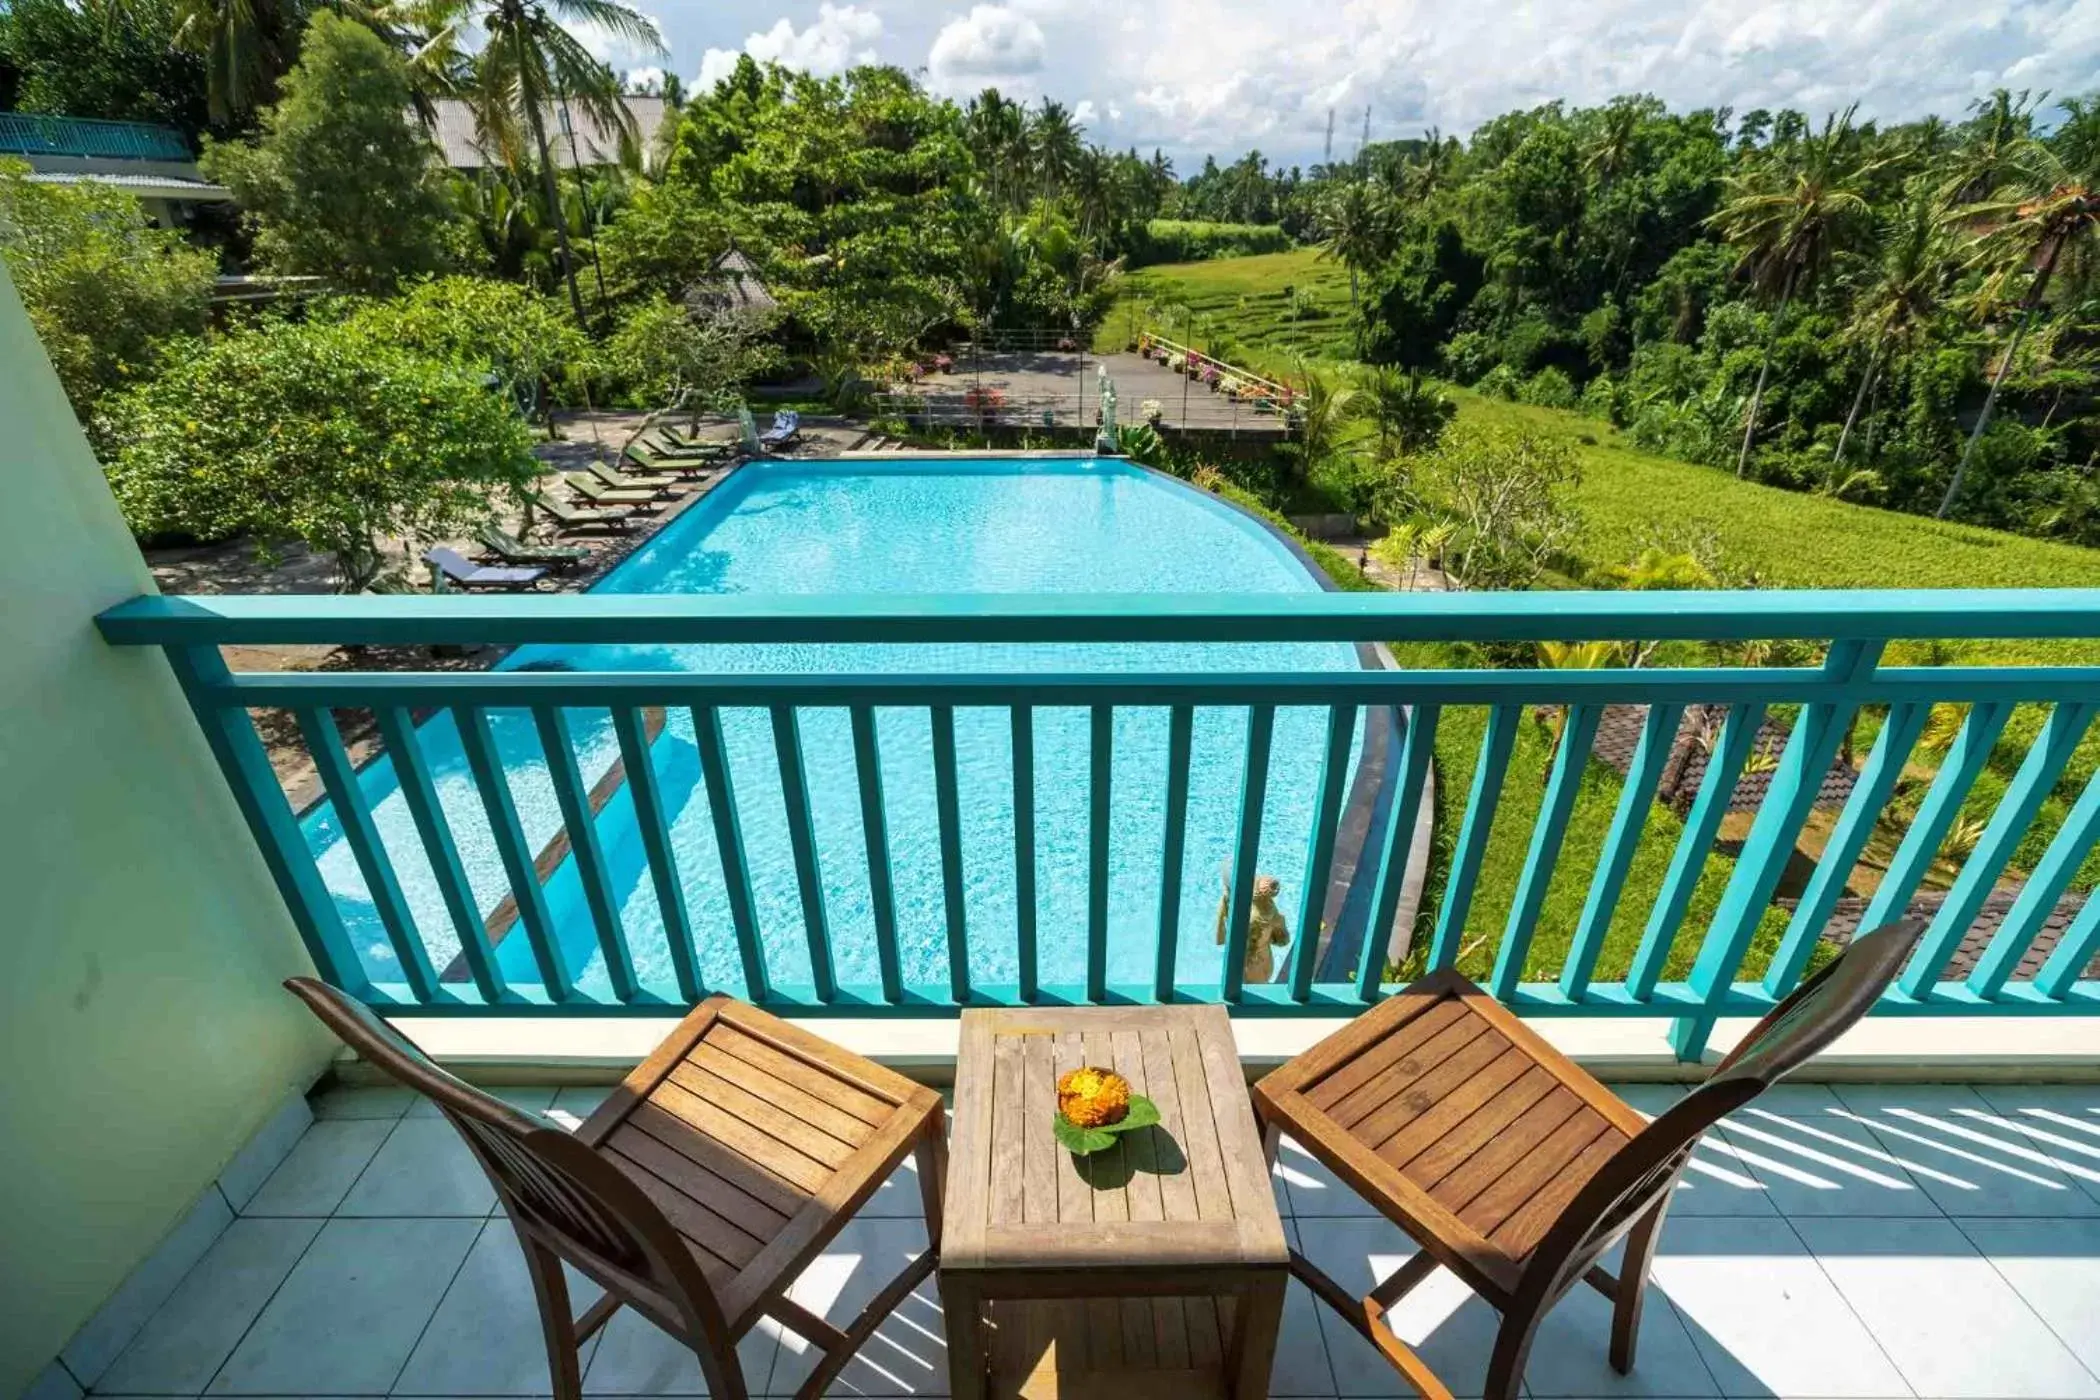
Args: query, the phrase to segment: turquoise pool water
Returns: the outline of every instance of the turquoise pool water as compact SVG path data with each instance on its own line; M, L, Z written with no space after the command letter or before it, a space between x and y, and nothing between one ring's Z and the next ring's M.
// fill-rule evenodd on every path
M1111 460L788 462L748 465L600 582L596 593L740 594L1298 592L1320 587L1292 552L1260 524L1198 491ZM1163 644L521 647L503 667L841 674L906 671L1092 671L1347 670L1359 664L1347 644ZM972 981L1011 985L1017 974L1010 724L1004 709L956 712L965 902ZM1082 709L1040 709L1035 716L1036 872L1040 981L1047 986L1083 981L1087 891L1088 717ZM1149 981L1155 953L1165 795L1166 711L1128 707L1115 716L1108 954L1110 981ZM876 712L904 980L945 986L949 970L928 715L922 709ZM806 710L800 723L837 977L842 984L875 985L878 963L853 752L845 711ZM770 722L762 711L729 709L721 716L769 974L778 985L809 984L809 961ZM1194 734L1177 976L1215 979L1220 963L1214 937L1222 867L1232 854L1245 745L1245 712L1198 710ZM707 985L736 991L744 985L688 712L673 711L651 754L671 813L672 843ZM1325 725L1324 712L1277 712L1259 866L1283 881L1283 907L1296 918ZM598 817L621 917L641 981L668 994L673 990L669 956L628 793L623 785ZM508 892L489 827L449 718L437 716L418 732L481 910L490 911ZM433 963L445 969L458 945L388 761L376 761L360 777ZM400 972L333 813L324 805L306 819L307 836L372 978L399 983ZM525 712L495 712L491 721L530 847L537 852L561 826L537 733ZM545 886L556 928L585 991L610 993L573 862L563 862ZM605 711L571 712L584 782L603 775L618 752ZM538 980L522 928L497 950L512 984L529 990Z

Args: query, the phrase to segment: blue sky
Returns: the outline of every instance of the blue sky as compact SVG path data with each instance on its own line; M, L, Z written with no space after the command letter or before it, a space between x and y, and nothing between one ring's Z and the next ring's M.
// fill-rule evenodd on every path
M1016 96L1050 95L1076 108L1092 139L1116 146L1163 147L1186 168L1207 152L1230 158L1252 146L1288 163L1320 159L1330 107L1337 110L1336 151L1353 152L1368 105L1374 137L1414 135L1430 125L1460 135L1502 110L1560 97L1587 104L1627 91L1653 91L1676 106L1795 107L1817 113L1858 100L1865 115L1897 120L1935 111L1951 117L1993 87L2048 89L2061 95L2100 89L2100 0L1461 0L1000 0L996 3L943 3L939 0L640 0L668 41L669 59L602 49L621 68L665 67L688 80L720 72L742 51L824 74L872 59L918 71L935 90L963 97L991 83Z

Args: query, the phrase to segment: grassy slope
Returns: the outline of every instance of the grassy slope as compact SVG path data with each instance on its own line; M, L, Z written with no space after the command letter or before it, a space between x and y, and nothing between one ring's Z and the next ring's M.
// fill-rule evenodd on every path
M1585 472L1576 498L1585 520L1576 552L1592 568L1629 560L1653 534L1692 527L1712 534L1730 567L1753 572L1775 587L2100 587L2100 552L1855 505L1735 480L1725 472L1640 452L1611 426L1570 413L1510 403L1454 389L1464 421L1514 424L1573 442ZM1129 279L1127 298L1158 297L1162 289L1239 340L1252 368L1277 368L1302 354L1331 358L1346 355L1347 273L1307 249L1291 253L1149 268ZM1515 894L1543 787L1546 739L1529 723L1519 739L1468 924L1466 970L1485 973ZM1527 963L1530 977L1552 976L1572 935L1623 785L1612 771L1594 763L1588 771ZM1654 807L1598 969L1600 979L1624 973L1683 825L1667 810ZM1437 742L1440 844L1447 849L1461 821L1485 716L1479 710L1453 710L1444 719ZM1940 650L1937 660L2013 664L2094 660L2090 642L1962 644ZM2067 798L2100 761L2100 730L2088 737L2015 860L2028 868L2063 818ZM1733 860L1710 856L1666 975L1681 976L1716 904ZM2041 716L2017 715L1970 807L1985 814L2026 751ZM1310 288L1338 312L1318 322L1288 322L1280 316L1286 286ZM1756 947L1767 951L1784 923L1775 911L1762 920ZM1104 338L1125 336L1132 309L1121 306L1104 327ZM1923 661L1922 647L1892 647L1893 661ZM1441 655L1403 656L1408 665L1449 664ZM2077 883L2100 877L2100 852Z

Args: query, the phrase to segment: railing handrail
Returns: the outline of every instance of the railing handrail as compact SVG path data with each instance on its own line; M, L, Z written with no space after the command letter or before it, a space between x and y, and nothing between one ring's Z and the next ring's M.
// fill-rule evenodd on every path
M177 130L157 123L75 117L50 114L9 112L0 114L0 151L118 159L160 159L186 161L193 157L188 143ZM78 139L66 140L69 133L78 133Z
M1314 641L1416 641L2100 639L2100 589L1907 590L1575 591L1544 593L1072 594L643 596L606 594L517 596L141 595L101 613L95 621L105 640L118 645L572 643Z
M1273 380L1189 345L1178 342L1151 330L1144 330L1139 335L1141 351L1147 343L1158 345L1205 365L1213 366L1240 379L1259 385L1281 396L1287 404L1296 397L1298 391L1279 381Z

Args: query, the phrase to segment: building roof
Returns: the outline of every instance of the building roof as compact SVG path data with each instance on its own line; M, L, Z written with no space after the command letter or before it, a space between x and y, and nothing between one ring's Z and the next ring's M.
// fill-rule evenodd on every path
M732 246L716 259L703 279L688 289L685 298L687 306L696 311L769 313L778 309L778 302L762 281L755 267L741 251Z
M64 185L90 184L121 188L138 197L203 202L224 202L233 200L232 190L202 179L160 174L137 174L100 171L33 171L26 177L30 182Z
M546 129L557 166L565 169L618 164L620 147L618 133L604 128L585 110L571 103L567 108L569 127L563 125L563 108L558 103L547 107ZM453 98L437 101L433 134L448 168L472 171L500 163L479 145L473 111L467 103ZM652 146L669 110L664 98L652 96L628 96L622 99L636 126L642 152L646 153ZM569 137L573 130L574 150Z

